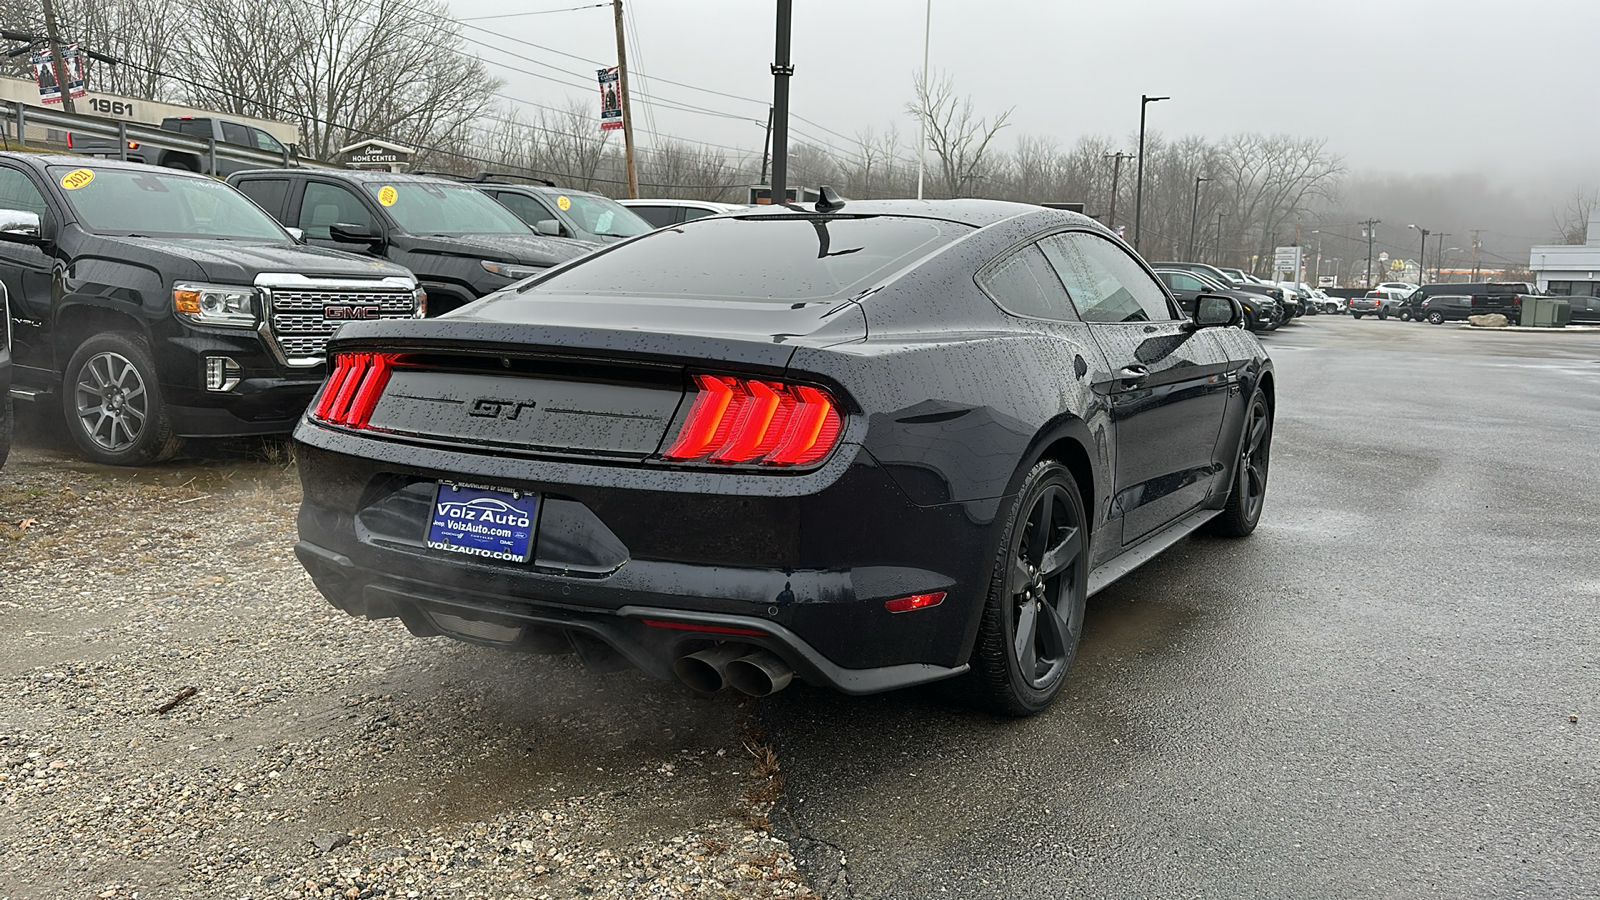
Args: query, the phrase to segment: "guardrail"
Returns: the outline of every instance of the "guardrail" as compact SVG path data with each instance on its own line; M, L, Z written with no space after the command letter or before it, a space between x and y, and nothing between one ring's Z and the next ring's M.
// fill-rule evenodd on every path
M173 150L193 154L205 160L210 175L218 176L218 159L270 167L342 168L337 165L299 157L286 149L281 154L218 141L213 138L197 138L153 126L51 110L13 101L0 105L0 118L14 123L20 141L29 124L61 129L73 133L107 138L118 142L115 149L107 148L108 153L116 152L123 161L127 159L130 141L160 149Z

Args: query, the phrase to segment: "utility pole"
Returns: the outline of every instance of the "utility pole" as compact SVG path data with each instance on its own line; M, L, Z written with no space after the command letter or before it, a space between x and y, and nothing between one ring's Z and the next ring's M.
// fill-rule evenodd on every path
M1107 226L1115 231L1116 226L1116 204L1119 191L1120 169L1122 162L1126 159L1134 159L1134 154L1118 151L1114 154L1106 154L1105 158L1114 160L1112 193Z
M630 102L631 96L628 84L628 76L625 55L625 38L622 0L613 0L617 47L620 98L623 114L623 125L626 163L630 199L639 198L635 164L635 150Z
M1375 225L1379 224L1382 220L1370 219L1361 222L1368 244L1368 250L1365 275L1365 287L1370 290L1371 285L1373 254L1373 246L1375 238Z
M1481 244L1479 236L1483 229L1472 229L1472 236L1473 266L1472 281L1477 282L1479 275L1479 251Z
M1217 222L1216 255L1214 264L1220 266L1223 262L1223 220L1226 214L1223 212L1219 212Z
M789 80L795 71L790 59L791 29L793 0L777 0L777 14L775 48L775 60L770 69L774 77L773 131L772 171L770 189L770 202L774 204L787 203L787 155L789 107Z
M66 67L55 13L53 0L42 0L46 28L47 42L51 53L52 65L60 92L63 111L70 114L76 113L69 86Z
M1141 95L1140 127L1136 182L1136 198L1135 229L1133 245L1135 250L1139 250L1142 227L1142 197L1143 169L1145 150L1146 116L1146 108L1148 104L1167 100L1171 97L1153 97L1146 95Z
M927 0L925 12L925 32L924 63L921 74L923 113L919 118L920 131L919 136L919 160L916 198L920 201L924 198L924 186L927 120L927 83L929 59L929 49L931 30L931 0Z
M1436 264L1436 283L1442 281L1442 270L1445 239L1452 235L1449 233L1437 233Z
M1322 237L1319 229L1311 232L1317 236L1317 242L1316 260L1314 272L1314 280L1313 287L1320 288L1320 268L1322 260Z
M1209 181L1209 177L1197 175L1195 181L1191 218L1191 230L1189 238L1187 259L1193 262L1195 253L1195 243L1198 206L1198 199L1201 183Z
M773 111L770 105L763 147L763 156L758 184L766 184L770 156L773 119Z
M1419 285L1426 284L1426 260L1425 256L1426 238L1432 232L1428 229L1409 223L1408 228L1419 230L1421 237L1421 248L1419 251Z

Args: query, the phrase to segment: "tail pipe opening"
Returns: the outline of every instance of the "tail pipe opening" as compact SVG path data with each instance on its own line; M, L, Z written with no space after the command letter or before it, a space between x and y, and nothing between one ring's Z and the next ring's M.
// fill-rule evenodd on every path
M749 653L749 646L733 644L724 644L681 657L674 662L673 669L678 678L692 689L702 693L715 693L728 686L726 671L729 664Z
M764 649L758 649L727 663L725 670L725 678L734 688L746 694L757 697L765 697L782 690L792 681L794 672L790 666L774 654Z

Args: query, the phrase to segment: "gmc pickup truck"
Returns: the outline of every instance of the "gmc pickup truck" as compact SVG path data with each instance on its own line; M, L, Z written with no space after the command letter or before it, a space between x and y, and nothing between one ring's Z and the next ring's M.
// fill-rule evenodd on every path
M172 456L185 438L289 433L325 377L324 346L335 330L347 320L420 316L425 298L412 274L392 263L304 245L237 190L206 176L139 164L21 153L0 153L0 277L8 291L14 397L60 402L69 432L88 459L108 464L138 465Z
M283 144L270 134L256 126L210 117L183 117L163 118L159 128L203 140L212 138L219 144L230 144L279 155L283 165L293 165L297 158L294 147ZM142 145L130 140L126 160L195 172L210 172L210 161L206 155ZM122 150L116 139L68 132L68 148L77 153L93 156L122 158ZM216 161L216 175L223 177L263 165L237 161L219 157Z

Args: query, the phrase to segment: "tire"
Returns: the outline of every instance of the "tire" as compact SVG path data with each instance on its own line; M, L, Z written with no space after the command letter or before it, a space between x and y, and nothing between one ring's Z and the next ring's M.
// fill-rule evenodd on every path
M1270 453L1273 424L1272 410L1262 389L1256 388L1248 408L1234 482L1222 513L1208 523L1208 530L1215 534L1230 537L1245 537L1255 530L1263 510L1270 464Z
M1444 317L1441 311L1431 311L1427 317L1427 323L1434 325L1441 325L1444 321Z
M1378 319L1381 321L1388 319L1388 314L1386 310L1380 308L1377 314Z
M1407 309L1402 309L1399 314L1400 321L1410 321L1412 317Z
M1350 314L1353 319L1357 320L1362 319L1363 313L1352 312Z
M1044 710L1059 692L1075 660L1083 625L1088 579L1089 528L1077 483L1068 469L1052 459L1039 463L1027 474L1011 508L971 658L972 670L968 677L983 709L1006 716L1029 716Z
M14 431L14 413L13 400L8 396L2 396L0 400L0 467L3 467L11 449Z
M171 169L189 172L198 172L199 169L196 164L183 157L171 157L163 161L162 166Z
M128 466L151 464L172 457L183 442L172 434L148 344L144 336L128 332L107 332L89 337L73 354L66 368L62 392L63 411L69 432L85 455L97 463Z

